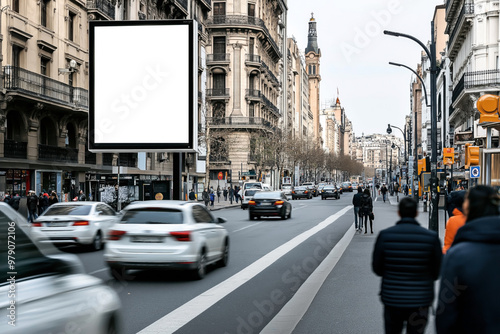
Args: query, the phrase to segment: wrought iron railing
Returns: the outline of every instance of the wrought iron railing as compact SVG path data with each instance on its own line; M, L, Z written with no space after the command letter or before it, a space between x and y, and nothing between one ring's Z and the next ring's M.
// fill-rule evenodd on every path
M262 118L258 117L208 117L207 120L209 125L228 125L238 127L245 127L249 126L254 127L262 127L274 130L275 128L272 123Z
M38 156L39 160L54 161L59 161L77 163L78 161L78 149L74 148L64 147L60 147L48 145L38 144Z
M229 88L222 88L220 89L207 89L206 92L206 96L209 97L229 97Z
M449 34L449 39L450 45L454 42L454 38L458 31L460 31L462 27L464 18L465 15L469 15L474 14L474 4L470 3L465 3L462 8L459 14L454 27L450 35Z
M263 67L267 70L267 72L273 81L275 81L275 83L279 85L280 82L279 81L272 71L270 69L267 64L263 61L261 62L263 63L261 63Z
M4 82L4 89L22 92L29 95L75 107L87 109L88 107L88 91L82 88L74 87L50 78L24 69L19 67L11 66L3 66Z
M460 95L463 92L464 88L464 81L465 75L463 75L455 87L454 87L452 95L452 102L454 102Z
M466 89L471 88L482 86L494 86L498 88L500 85L500 70L496 69L495 70L473 71L465 73L464 78L465 78L464 85Z
M230 54L228 53L223 53L217 54L217 53L215 54L207 54L206 59L207 63L210 62L226 62L230 61Z
M102 156L102 164L106 166L112 166L113 158L113 154L111 153L103 153Z
M255 26L260 28L264 31L268 38L269 42L272 46L277 54L281 57L281 53L279 48L273 38L266 26L263 20L257 17L244 15L215 15L208 19L207 23L214 25L227 25L238 26L240 25Z
M259 98L261 98L262 95L260 90L252 89L246 89L245 94L246 97Z
M273 111L278 114L279 114L279 110L266 96L262 95L262 99L265 105Z
M227 154L219 153L210 153L210 162L213 163L224 163L228 164L229 162L229 158Z
M18 142L13 140L5 139L4 144L4 157L9 158L26 159L27 157L27 142Z
M251 54L247 54L246 57L246 61L251 62L257 63L261 63L261 57L259 55Z
M90 9L96 9L113 19L115 19L115 6L112 4L107 0L91 0L87 1L87 8Z

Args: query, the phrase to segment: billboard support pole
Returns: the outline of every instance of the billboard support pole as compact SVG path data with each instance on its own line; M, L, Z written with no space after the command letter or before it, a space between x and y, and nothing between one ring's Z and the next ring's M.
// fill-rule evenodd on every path
M182 178L182 153L177 152L173 152L173 157L173 200L182 200L181 190Z

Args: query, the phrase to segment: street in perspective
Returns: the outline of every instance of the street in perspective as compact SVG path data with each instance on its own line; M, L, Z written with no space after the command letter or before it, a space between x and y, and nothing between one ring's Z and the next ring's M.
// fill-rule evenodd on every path
M361 0L353 4L330 1L268 0L53 0L27 1L0 1L0 334L156 334L160 333L245 334L373 334L415 334L500 333L500 93L498 0Z

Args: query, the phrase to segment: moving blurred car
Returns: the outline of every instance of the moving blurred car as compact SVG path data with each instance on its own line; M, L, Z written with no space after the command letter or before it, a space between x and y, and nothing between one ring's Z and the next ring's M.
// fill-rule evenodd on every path
M336 187L331 185L328 185L324 187L321 193L321 199L324 200L328 198L332 197L335 199L340 199L340 195L337 188Z
M263 216L279 216L283 219L291 218L292 210L292 206L283 192L279 191L275 191L273 192L259 192L255 194L253 198L249 203L249 219L252 220L255 218L259 219Z
M253 198L254 194L262 190L260 189L255 188L251 188L249 189L243 190L243 193L241 199L241 207L244 211L244 209L248 208L248 202Z
M296 186L292 191L292 200L298 199L301 198L311 199L312 197L312 192L307 188L303 186Z
M350 182L344 182L343 181L342 186L343 191L350 192L354 191L353 190L352 186Z
M32 235L39 240L43 242L51 242L55 244L68 244L89 246L94 250L99 250L102 248L104 239L110 227L117 221L119 217L113 209L107 204L100 202L93 202L83 201L81 202L64 202L53 204L40 216L32 223Z
M30 237L30 228L25 219L5 203L0 203L0 282L0 333L4 334L17 333L28 334L51 333L94 333L99 334L119 332L119 316L120 302L116 292L97 278L83 273L83 267L77 256L70 254L61 254L52 244L40 244Z
M228 232L221 224L227 221L223 218L214 218L204 205L197 203L178 201L154 201L133 202L124 209L121 219L108 233L104 257L110 269L111 275L116 279L126 279L126 269L168 269L189 270L195 279L202 279L206 273L206 266L215 263L221 266L226 266L229 258L229 239Z
M282 188L280 189L286 194L284 195L290 196L292 194L292 190L293 188L292 184L284 184L286 183L282 184Z
M318 189L314 183L312 182L305 182L307 183L303 183L302 186L305 186L311 193L313 197L319 196L318 195Z

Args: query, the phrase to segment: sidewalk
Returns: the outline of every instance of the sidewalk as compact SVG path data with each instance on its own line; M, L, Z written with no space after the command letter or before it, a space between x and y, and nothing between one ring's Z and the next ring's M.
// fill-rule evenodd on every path
M311 333L345 334L384 333L383 306L379 297L381 278L375 275L371 269L372 253L376 239L380 230L393 226L399 218L397 214L397 202L395 196L389 196L389 200L385 204L380 196L374 203L374 234L355 234L336 266L330 273L304 316L292 332L296 334ZM421 205L417 219L423 228L428 226L428 212L423 212ZM425 334L434 334L434 318L431 313ZM441 209L439 226L440 230L440 239L443 240L443 214ZM354 223L351 228L354 229Z

